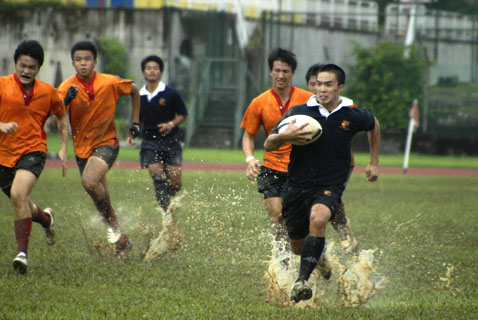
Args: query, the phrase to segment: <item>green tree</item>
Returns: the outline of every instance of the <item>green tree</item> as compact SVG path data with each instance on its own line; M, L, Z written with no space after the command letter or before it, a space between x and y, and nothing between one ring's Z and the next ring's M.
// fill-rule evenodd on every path
M454 11L469 15L478 15L478 1L474 0L452 0L454 1L446 0L433 0L431 3L427 3L426 6L431 9Z
M425 62L417 47L411 47L409 58L404 58L405 46L394 44L390 42L383 42L371 49L356 45L353 52L356 57L356 64L350 67L350 78L347 82L345 95L350 96L358 106L370 108L380 122L382 128L397 129L406 129L408 124L408 113L415 98L420 99L423 93L423 81Z
M99 52L101 56L101 68L102 72L119 76L119 77L126 78L128 73L129 59L126 51L123 45L120 41L113 38L105 37L101 37L96 40L97 47Z

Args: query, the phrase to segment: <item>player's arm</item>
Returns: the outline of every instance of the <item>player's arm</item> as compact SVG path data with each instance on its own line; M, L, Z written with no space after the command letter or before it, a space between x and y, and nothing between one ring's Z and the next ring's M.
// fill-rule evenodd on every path
M380 138L380 126L378 120L374 117L375 124L373 130L367 132L369 144L370 152L370 162L366 168L366 177L368 181L373 182L378 179L378 166L379 160Z
M306 142L311 138L307 136L312 132L308 131L302 131L309 123L305 123L299 126L295 126L296 119L293 119L284 131L280 133L277 133L277 129L275 127L272 131L273 133L269 135L265 141L264 145L265 151L271 151L278 150L285 142L290 141ZM277 122L280 123L281 121Z
M130 97L131 95L132 115L132 124L129 129L128 133L127 142L128 145L134 145L134 140L140 133L140 125L139 121L140 117L140 96L138 87L133 83L132 84L131 90Z
M247 178L251 180L256 178L259 173L260 166L260 162L254 158L253 151L254 153L254 141L255 135L253 135L244 130L242 142L242 149L244 153L247 165L246 174Z
M177 115L174 119L168 122L159 124L158 127L160 131L161 132L165 134L169 134L173 128L177 126L183 122L187 119L187 116L183 115Z
M61 141L61 146L58 154L62 162L62 176L64 177L66 176L67 166L67 154L68 138L69 132L68 117L66 112L59 116L55 116L58 127L60 137Z
M131 99L133 118L133 123L139 123L140 119L140 96L138 87L133 83L132 86L130 96L131 94Z

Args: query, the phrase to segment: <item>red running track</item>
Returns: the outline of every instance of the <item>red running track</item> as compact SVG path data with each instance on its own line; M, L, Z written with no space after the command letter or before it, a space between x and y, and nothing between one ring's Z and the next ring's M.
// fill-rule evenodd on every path
M433 168L408 168L406 175L438 176L478 176L478 169L455 169ZM246 171L246 165L238 163L217 163L195 162L183 162L183 170L188 171ZM117 161L113 167L113 169L127 169L134 170L140 169L139 161ZM400 175L404 174L403 169L398 167L379 167L379 174L393 174ZM61 164L60 160L56 160L48 159L46 162L45 168L60 168ZM68 168L77 168L76 162L73 160L68 160ZM353 173L364 173L365 169L364 167L356 167Z

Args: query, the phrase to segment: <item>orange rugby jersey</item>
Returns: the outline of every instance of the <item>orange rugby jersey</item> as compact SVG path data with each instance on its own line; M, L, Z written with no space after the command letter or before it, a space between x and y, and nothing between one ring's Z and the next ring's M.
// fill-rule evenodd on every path
M241 125L250 135L257 135L262 125L267 136L284 113L291 107L296 105L305 104L309 98L314 94L310 92L293 86L292 85L290 98L286 105L281 108L281 101L277 94L271 89L264 92L252 100L244 115ZM263 162L264 166L277 171L287 172L287 168L289 163L289 156L291 149L290 143L284 143L279 149L271 152L265 152Z
M61 116L65 113L65 109L56 89L51 85L36 79L33 87L28 96L24 90L23 84L16 79L16 73L8 76L0 77L0 122L16 122L19 127L14 133L4 133L0 132L0 165L8 167L14 167L22 155L32 152L39 151L47 153L46 138L46 134L44 130L44 124L51 114Z
M133 80L123 79L113 75L99 73L95 72L90 85L75 75L66 80L60 85L59 90L60 96L64 99L69 88L73 85L78 86L78 92L76 96L67 107L69 115L74 148L76 156L83 158L88 158L94 149L100 146L107 145L119 146L119 142L117 137L114 120L117 100L122 95L127 95L131 93Z

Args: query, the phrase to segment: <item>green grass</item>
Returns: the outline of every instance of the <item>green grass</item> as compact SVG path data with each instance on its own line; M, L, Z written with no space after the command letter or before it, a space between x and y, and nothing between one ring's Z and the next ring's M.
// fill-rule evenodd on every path
M4 195L0 199L0 240L3 245L0 251L0 319L400 319L472 319L478 317L478 291L476 284L478 229L476 222L478 202L478 182L476 177L422 177L394 175L383 175L377 183L366 183L362 174L354 174L344 195L347 211L362 249L378 249L375 263L376 271L387 278L386 288L375 295L366 305L355 308L343 308L337 295L336 274L326 289L323 306L315 309L280 308L266 304L264 292L267 281L263 278L270 252L269 222L255 183L245 179L242 172L184 172L184 196L175 216L185 239L178 251L153 262L142 262L140 258L149 240L140 225L158 226L160 222L149 177L146 171L112 169L108 176L112 201L120 216L123 228L135 243L128 261L117 261L108 255L102 257L89 251L81 230L83 225L90 241L104 241L105 228L99 219L91 201L83 190L76 170L70 170L66 178L62 180L59 170L45 169L31 194L40 205L55 207L59 242L51 248L46 245L41 227L33 226L29 250L30 265L27 276L16 275L10 265L16 250L11 204ZM444 277L449 265L455 267L451 285L444 288L440 277ZM332 228L327 228L328 241L338 241Z
M419 167L436 168L478 168L478 157L464 156L432 156L416 154L411 153L409 160L409 168ZM220 149L222 150L213 149L185 148L183 157L185 162L244 163L244 156L242 150L238 149ZM402 153L391 155L380 155L380 166L393 167L402 167L404 157ZM135 147L122 146L117 160L132 160L139 161L139 149ZM50 152L58 152L60 145L58 135L54 134L49 134L47 143ZM365 153L354 153L356 166L366 166L369 161L369 154ZM69 159L74 159L73 147L70 138L68 154ZM256 158L262 160L264 152L262 149L257 149L254 154Z

